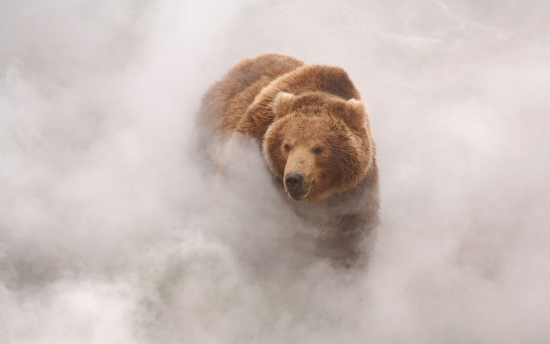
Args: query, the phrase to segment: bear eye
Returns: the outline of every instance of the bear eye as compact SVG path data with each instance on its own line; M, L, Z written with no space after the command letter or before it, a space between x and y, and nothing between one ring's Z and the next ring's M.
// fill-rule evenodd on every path
M287 151L287 152L291 150L291 149L290 145L286 144L284 146L285 151Z
M312 150L314 154L319 154L323 152L324 148L322 147L316 147Z

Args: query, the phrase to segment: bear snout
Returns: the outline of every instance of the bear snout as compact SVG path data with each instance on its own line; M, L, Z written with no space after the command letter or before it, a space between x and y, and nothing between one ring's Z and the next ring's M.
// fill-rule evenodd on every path
M293 199L299 201L304 200L308 195L313 184L313 183L308 184L305 180L304 176L300 173L296 172L290 172L285 175L285 179L284 181L285 185L285 189L288 195Z
M287 189L289 192L294 191L299 191L303 183L304 178L303 177L300 173L292 172L286 174L285 178L285 182Z

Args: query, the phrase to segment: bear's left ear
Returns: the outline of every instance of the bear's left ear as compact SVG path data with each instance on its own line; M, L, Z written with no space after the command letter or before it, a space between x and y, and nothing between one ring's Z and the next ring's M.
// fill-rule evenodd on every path
M276 118L280 118L286 115L291 109L297 99L296 95L286 92L279 92L276 96L273 102L272 108Z
M351 100L346 101L346 109L345 114L343 120L350 128L360 130L365 127L365 119L367 115L366 107L364 101L353 99L349 99Z

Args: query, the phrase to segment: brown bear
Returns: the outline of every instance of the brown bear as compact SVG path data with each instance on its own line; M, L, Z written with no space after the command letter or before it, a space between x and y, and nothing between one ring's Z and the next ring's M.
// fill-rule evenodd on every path
M378 222L379 200L378 173L375 156L375 147L371 131L369 117L359 93L345 71L341 68L321 65L308 65L295 58L278 54L265 54L249 59L244 59L238 63L204 95L196 123L199 148L208 154L212 149L212 142L222 142L232 133L238 132L256 138L261 147L268 168L279 181L293 203L293 207L303 220L319 229L317 251L320 256L328 258L336 265L350 266L364 260L374 239L373 235Z

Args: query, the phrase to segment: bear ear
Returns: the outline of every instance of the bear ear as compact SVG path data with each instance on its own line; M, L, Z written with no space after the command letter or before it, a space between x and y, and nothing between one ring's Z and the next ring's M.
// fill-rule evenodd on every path
M286 92L279 92L274 99L272 107L274 113L277 118L280 118L286 115L291 109L297 99L296 95Z
M364 101L353 99L349 99L351 100L346 101L346 109L345 114L343 118L345 122L350 128L359 130L365 127L365 119L367 115L366 107Z

